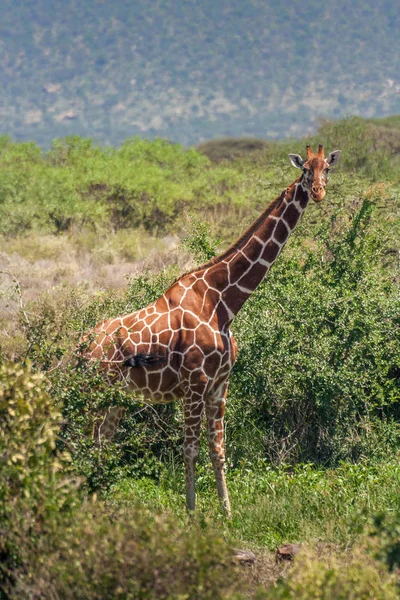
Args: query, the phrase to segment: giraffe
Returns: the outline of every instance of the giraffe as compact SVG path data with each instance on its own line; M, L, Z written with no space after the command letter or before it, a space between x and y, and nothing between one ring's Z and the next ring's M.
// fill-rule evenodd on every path
M305 209L310 199L319 202L324 198L329 169L338 162L341 151L333 151L325 159L323 146L319 145L317 154L308 145L305 161L297 154L288 154L292 165L302 170L302 174L274 200L269 205L236 242L227 248L223 253L180 277L155 301L148 306L131 314L106 320L95 327L85 357L98 362L108 383L112 385L117 379L130 392L144 398L150 403L167 403L177 399L183 400L184 427L184 455L186 486L186 504L189 512L195 510L195 466L198 455L201 420L205 411L208 427L208 443L220 501L225 512L229 516L231 512L225 477L224 418L229 376L237 355L238 347L229 329L232 321L244 303L261 282L277 258ZM98 441L112 437L126 409L112 406L95 425L94 433Z

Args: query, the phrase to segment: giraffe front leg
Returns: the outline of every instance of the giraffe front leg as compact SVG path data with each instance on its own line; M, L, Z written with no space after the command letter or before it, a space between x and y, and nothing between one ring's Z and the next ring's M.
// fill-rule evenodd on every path
M195 507L195 467L198 457L200 436L201 422L204 406L204 401L203 397L196 393L185 399L184 406L184 425L185 429L184 444L184 454L186 485L186 505L189 512L194 511Z
M224 469L225 459L224 428L224 416L226 404L227 386L226 385L222 396L209 396L206 401L206 410L208 426L208 435L210 454L216 480L218 495L223 509L227 517L230 518L231 512L229 497L226 482Z

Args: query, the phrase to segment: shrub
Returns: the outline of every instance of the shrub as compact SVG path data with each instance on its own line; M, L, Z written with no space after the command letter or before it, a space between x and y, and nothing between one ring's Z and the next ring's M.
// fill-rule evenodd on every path
M388 573L384 566L378 561L371 557L365 547L358 547L354 550L343 551L340 555L337 551L325 556L318 556L317 552L306 551L297 558L293 570L289 572L287 579L279 581L276 587L268 592L267 599L276 600L280 599L313 600L393 600L399 598L396 578Z
M340 212L320 228L311 247L296 245L292 252L281 257L271 273L246 304L234 325L240 351L231 381L227 427L230 454L238 459L245 454L256 456L264 452L273 461L309 460L329 462L345 459L354 459L374 450L362 441L379 418L385 425L385 419L396 413L396 404L399 400L398 369L400 358L399 297L389 269L385 274L379 267L384 247L371 225L374 203L365 198L357 203L350 214L340 218Z
M61 414L46 391L46 382L43 375L33 373L30 366L25 369L22 365L5 363L0 366L0 546L0 588L13 580L15 569L23 568L26 562L29 548L33 548L47 526L47 522L63 512L71 509L75 502L76 477L72 476L66 481L64 471L68 471L68 458L66 454L59 456L55 453L56 441L61 420Z
M108 509L94 498L85 500L76 477L66 462L67 457L55 452L61 415L46 391L46 382L43 375L33 373L31 368L13 364L2 364L0 371L0 597L10 599L67 599L138 598L154 599L175 597L204 599L229 598L238 585L229 547L218 534L192 526L189 535L186 527L167 515L162 517L139 509Z
M375 181L389 178L394 175L391 163L390 149L381 142L381 131L366 120L361 118L352 116L338 121L322 121L318 131L318 139L328 148L332 149L339 148L344 150L341 160L341 168L350 171L357 173Z

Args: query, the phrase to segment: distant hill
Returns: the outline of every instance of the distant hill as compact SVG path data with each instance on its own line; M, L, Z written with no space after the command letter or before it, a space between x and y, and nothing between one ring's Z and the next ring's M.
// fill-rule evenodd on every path
M398 0L338 0L325 4L317 0L245 0L187 0L180 2L168 0L2 0L0 8L0 130L18 139L33 139L47 147L53 138L73 134L93 137L104 143L117 144L127 137L139 134L148 137L160 136L188 145L219 137L250 136L269 138L304 135L314 130L317 118L356 114L366 117L377 117L400 113L400 91L399 50L400 12Z

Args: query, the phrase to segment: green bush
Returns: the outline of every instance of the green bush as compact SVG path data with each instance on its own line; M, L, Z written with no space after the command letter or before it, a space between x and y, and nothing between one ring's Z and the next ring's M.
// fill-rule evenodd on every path
M343 150L341 161L341 168L347 171L355 172L373 181L379 181L396 176L392 166L390 146L382 142L382 128L378 128L365 119L353 116L337 121L323 121L319 127L318 138L327 148L332 149L338 148Z
M390 269L382 270L385 246L376 227L370 226L375 207L373 200L365 199L354 203L351 213L340 211L317 230L312 246L305 247L299 237L293 239L292 251L281 257L268 277L247 302L233 327L241 349L231 380L227 421L228 454L239 459L245 454L252 456L264 454L273 461L307 460L329 462L373 454L376 448L369 447L364 438L381 423L384 428L392 416L397 417L397 405L400 398L399 386L400 342L400 307L398 291Z
M279 581L277 586L268 592L267 598L273 600L293 599L302 600L393 600L400 598L396 578L389 574L383 565L369 555L366 548L360 546L353 550L349 550L341 553L333 552L324 556L319 556L317 552L306 551L297 558L293 569L288 575L287 579Z
M86 505L72 515L69 522L60 523L53 529L49 525L47 534L36 545L29 548L29 564L14 572L15 582L9 593L8 599L26 598L86 600L101 600L108 598L157 600L174 598L208 600L238 597L238 575L231 563L231 552L221 537L211 532L201 531L193 525L190 531L168 516L159 516L140 510L106 512L103 507Z
M238 185L234 170L213 168L210 177L204 177L204 171L208 172L210 164L207 158L194 150L185 150L178 145L161 140L148 141L137 138L128 140L118 149L97 147L92 141L74 135L63 140L55 140L50 151L46 155L34 144L18 144L6 139L0 159L0 233L4 235L19 235L30 230L58 233L79 229L112 231L140 226L151 233L173 232L187 207L197 211L201 202L203 208L213 209L217 203L226 203L226 193Z
M390 571L398 570L400 566L400 515L399 511L393 511L389 513L380 510L373 516L372 523L369 533L375 548L375 555L387 565Z
M108 509L95 498L85 500L80 483L70 468L67 454L57 454L56 443L61 423L61 414L46 391L47 383L43 375L33 373L30 367L4 363L0 369L0 597L6 599L58 599L147 598L196 598L201 599L230 598L238 585L235 569L231 565L231 551L221 536L210 531L202 531L193 524L189 533L185 525L166 515L162 517L140 509Z
M0 589L13 581L16 569L23 569L28 555L34 548L37 541L46 529L49 520L56 519L64 512L69 512L77 500L75 489L78 484L76 476L70 473L67 480L69 459L67 454L59 455L55 452L56 442L61 421L61 413L47 392L45 379L43 375L17 364L5 363L0 366L0 569Z

